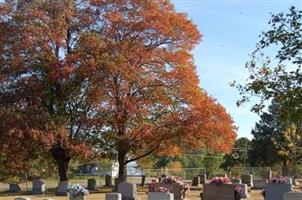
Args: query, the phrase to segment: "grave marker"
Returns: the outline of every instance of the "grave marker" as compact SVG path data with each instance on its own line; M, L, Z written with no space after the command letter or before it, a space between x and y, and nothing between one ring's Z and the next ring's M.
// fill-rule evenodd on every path
M122 200L122 195L119 193L106 193L105 198L105 200Z
M136 184L123 182L118 184L118 188L117 189L118 193L121 193L122 199L123 200L136 200L137 198L137 193Z
M292 191L292 186L291 184L273 183L267 183L265 187L265 200L283 200L283 196L285 192L286 193Z
M96 180L94 179L88 179L88 181L87 186L88 190L97 190Z
M150 192L149 191L147 200L174 200L174 194L172 193L156 192Z
M45 193L45 181L40 179L36 179L38 180L34 180L32 184L32 194L36 195L37 194L41 194Z

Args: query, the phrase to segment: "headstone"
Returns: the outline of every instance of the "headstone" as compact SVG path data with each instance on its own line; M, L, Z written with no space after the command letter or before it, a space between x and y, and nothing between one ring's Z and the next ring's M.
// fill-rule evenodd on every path
M249 175L245 174L247 175L242 175L241 178L243 184L247 184L249 187L253 187L253 176L251 175Z
M302 198L302 192L286 192L288 193L284 193L283 196L283 200L301 200Z
M295 176L287 176L287 177L292 179L292 183L294 186L298 185L298 184L297 180Z
M235 188L236 186L232 184L204 184L203 191L203 200L235 200Z
M207 178L206 174L201 174L199 175L200 179L200 184L204 184L207 183Z
M67 192L68 186L69 186L68 181L63 181L59 182L57 189L56 195L59 196L67 196Z
M124 180L126 179L122 177L123 178L115 178L114 181L114 187L113 191L116 192L118 191L118 186L121 182L122 183L126 182L124 183L128 182Z
M242 183L241 179L233 179L230 181L234 184L242 184Z
M108 175L106 175L105 178L105 186L113 187L112 186L112 176Z
M146 177L147 176L143 175L142 174L141 185L143 188L145 185L145 181Z
M198 177L193 177L192 182L192 186L200 186L200 177L196 176Z
M283 200L283 197L284 193L291 192L292 190L292 185L290 184L285 184L271 183L267 183L265 187L265 200Z
M286 178L286 182L287 184L291 184L292 186L293 183L292 178Z
M252 188L257 189L264 189L267 183L268 183L267 179L254 179L253 182L254 187Z
M120 193L106 193L105 198L105 200L122 200L122 197Z
M15 200L31 200L31 198L25 197L19 197L15 198Z
M156 192L150 192L149 191L147 200L174 200L174 194L172 193Z
M34 195L38 194L42 194L45 193L45 181L40 179L36 179L38 180L34 180L32 184L32 194Z
M17 193L21 191L21 189L19 185L15 183L10 183L9 186L9 192L13 193Z
M269 169L266 173L264 178L270 180L272 177L272 171L270 170Z
M118 188L117 190L119 194L120 192L122 196L122 200L136 200L137 194L136 184L130 183L122 182L118 184Z
M88 187L88 190L97 190L96 180L94 179L88 179L87 187L88 185L87 189Z
M235 184L237 188L238 186L240 189L240 196L243 198L248 198L249 197L248 192L248 188L247 184Z
M186 195L185 191L183 189L182 191L182 186L178 183L173 183L169 184L161 182L160 183L156 183L155 186L155 191L158 191L159 187L163 187L169 189L167 190L171 191L169 192L174 194L174 199L177 200L181 200L185 199Z

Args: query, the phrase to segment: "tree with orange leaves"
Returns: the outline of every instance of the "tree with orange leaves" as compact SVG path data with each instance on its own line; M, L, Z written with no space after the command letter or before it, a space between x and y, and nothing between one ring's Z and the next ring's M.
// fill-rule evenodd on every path
M0 74L0 108L6 116L0 128L3 133L1 140L6 141L7 145L2 145L0 150L9 151L8 146L14 144L8 137L15 138L25 150L31 150L29 142L34 137L37 147L50 151L57 162L61 181L66 181L69 160L83 154L85 158L94 150L109 156L114 156L119 161L119 175L123 180L127 163L139 159L152 153L178 154L184 150L205 147L209 147L226 152L230 151L235 138L235 129L231 118L219 104L198 87L199 82L192 56L190 52L199 41L201 37L195 25L182 13L175 12L172 3L166 0L117 0L107 1L103 0L31 1L8 1L1 4L0 15L0 58L1 69ZM7 115L14 112L15 116Z
M99 63L91 63L89 55L83 54L84 41L89 39L89 32L94 32L94 27L98 24L97 20L98 12L92 9L88 1L75 1L71 0L63 1L43 1L12 0L1 2L0 7L0 111L2 120L0 127L1 134L0 138L1 142L0 149L1 153L9 158L9 155L16 155L16 159L9 159L8 165L15 166L15 170L27 167L26 162L30 159L35 159L37 152L51 154L58 167L60 181L68 181L67 170L71 159L80 157L85 158L91 155L94 149L91 133L93 128L92 114L96 98L99 94L97 90L101 83L101 75L94 73ZM98 47L93 45L89 47L97 51Z
M99 143L103 153L115 156L119 164L119 179L124 180L126 173L126 164L155 152L160 153L177 154L185 150L203 147L209 147L226 152L230 152L236 136L232 119L220 105L199 88L199 81L196 73L193 59L190 52L202 37L195 26L184 13L176 13L170 1L162 0L145 1L131 0L114 0L110 1L94 0L94 5L101 11L102 27L95 37L102 38L101 43L106 50L107 61L102 59L105 68L103 85L101 89L103 96L97 109L103 121L99 125ZM88 48L86 54L91 54L94 52Z

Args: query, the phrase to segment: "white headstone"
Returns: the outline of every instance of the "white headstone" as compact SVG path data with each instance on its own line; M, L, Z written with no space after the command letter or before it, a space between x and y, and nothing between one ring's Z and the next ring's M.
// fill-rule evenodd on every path
M127 183L124 182L120 183L119 182L118 189L118 193L121 193L122 197L122 199L133 200L131 199L135 200L136 196L137 198L137 193L136 184L131 183Z
M201 174L199 175L200 179L200 184L204 184L207 183L207 178L206 174Z
M61 181L63 182L59 182L56 194L58 196L67 196L67 190L69 185L68 181Z
M272 171L270 170L269 169L266 173L264 178L270 180L272 177Z
M283 198L283 200L301 200L302 198L302 192L287 192L289 193L284 193Z
M105 200L122 200L122 195L119 193L106 193L105 198Z
M286 183L289 184L293 184L292 178L286 178Z
M148 195L148 199L146 200L174 200L174 195L173 193L157 192L149 192Z
M37 194L41 194L45 193L45 181L44 181L40 179L36 179L38 180L34 180L32 184L32 194L36 195Z

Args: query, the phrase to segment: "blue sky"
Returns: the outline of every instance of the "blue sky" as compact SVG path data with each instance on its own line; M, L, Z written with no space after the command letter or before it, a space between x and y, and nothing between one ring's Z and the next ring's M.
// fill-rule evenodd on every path
M177 11L183 12L187 13L189 18L196 24L203 35L203 39L193 52L198 73L201 81L200 86L221 103L232 116L238 129L238 137L245 137L252 138L251 131L259 117L250 111L251 104L246 104L238 108L235 103L239 98L238 91L228 85L234 80L243 83L248 76L248 71L244 68L245 64L249 59L249 55L255 48L256 43L259 41L259 36L261 32L269 29L268 22L272 13L287 12L289 7L293 5L302 10L302 0L172 0Z

